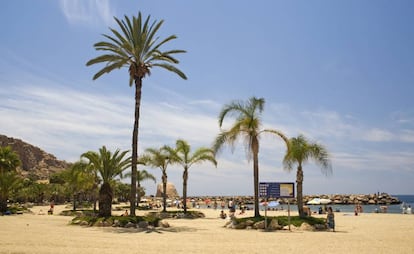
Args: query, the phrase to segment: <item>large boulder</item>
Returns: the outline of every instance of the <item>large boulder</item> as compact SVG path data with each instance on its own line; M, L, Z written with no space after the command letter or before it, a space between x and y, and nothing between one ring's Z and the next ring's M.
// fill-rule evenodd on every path
M169 182L167 182L166 191L167 197L170 198L174 198L179 197L178 193L173 183ZM156 197L163 197L163 184L161 183L157 185L157 188Z

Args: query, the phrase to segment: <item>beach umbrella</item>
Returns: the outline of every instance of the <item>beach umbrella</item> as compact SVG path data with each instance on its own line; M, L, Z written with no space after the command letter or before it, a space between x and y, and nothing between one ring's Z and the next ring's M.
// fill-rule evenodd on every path
M271 201L268 203L268 207L276 207L280 205L281 204L277 201Z
M307 202L308 205L320 205L321 204L320 199L321 198L315 198Z
M330 204L332 201L329 199L320 199L320 204L325 205L326 204Z
M332 201L329 199L327 199L315 198L307 202L308 205L321 205L330 204Z

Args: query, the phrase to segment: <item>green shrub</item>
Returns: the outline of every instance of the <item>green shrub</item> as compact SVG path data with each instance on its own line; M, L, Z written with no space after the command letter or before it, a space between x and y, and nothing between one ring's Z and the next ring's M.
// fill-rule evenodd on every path
M322 218L310 217L304 217L302 218L298 216L291 216L290 219L290 224L299 227L305 222L312 226L318 224L325 224L326 220ZM277 219L279 225L284 226L290 225L289 224L289 217L287 216L276 216L272 217L267 215L266 220L267 218L267 223L270 223L273 219ZM265 220L265 216L262 216L258 217L251 217L237 218L235 219L237 223L240 223L245 222L249 220L254 222L254 223Z

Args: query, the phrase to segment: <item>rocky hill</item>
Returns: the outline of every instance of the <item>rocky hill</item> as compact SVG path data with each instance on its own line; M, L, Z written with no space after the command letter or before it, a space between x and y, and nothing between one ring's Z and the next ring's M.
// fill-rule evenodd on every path
M66 161L58 160L54 155L47 153L41 149L37 147L27 143L19 139L8 137L4 135L0 135L0 147L9 146L19 155L22 165L18 168L18 172L25 177L29 176L37 180L44 179L48 179L50 174L56 173L65 169L70 165Z

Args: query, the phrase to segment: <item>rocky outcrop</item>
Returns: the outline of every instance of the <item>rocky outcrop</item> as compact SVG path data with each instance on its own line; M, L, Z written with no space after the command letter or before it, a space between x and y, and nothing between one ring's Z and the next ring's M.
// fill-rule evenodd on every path
M48 153L37 147L27 143L19 139L8 137L4 135L0 135L0 147L10 146L18 155L22 163L20 167L19 166L18 171L24 178L29 176L37 180L44 179L48 179L50 175L54 173L59 172L69 167L70 164L65 161L59 160L53 155Z
M170 198L174 198L179 197L178 193L173 183L167 182L166 191L167 197ZM163 187L162 183L161 183L157 185L157 188L156 197L163 197Z

